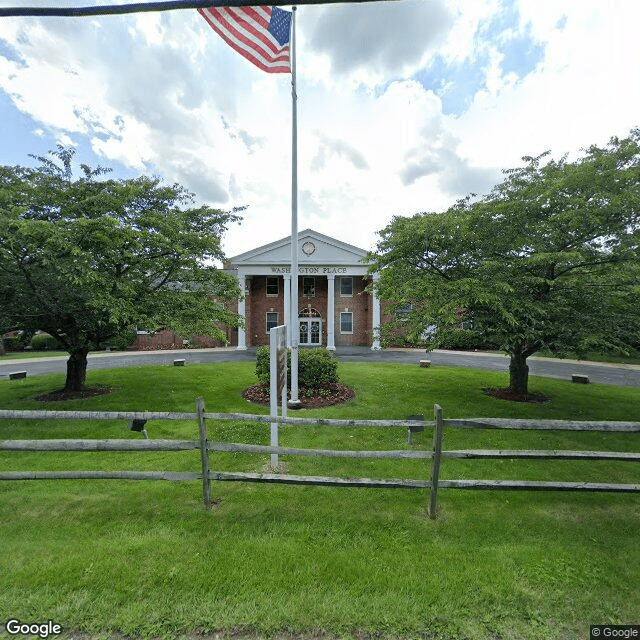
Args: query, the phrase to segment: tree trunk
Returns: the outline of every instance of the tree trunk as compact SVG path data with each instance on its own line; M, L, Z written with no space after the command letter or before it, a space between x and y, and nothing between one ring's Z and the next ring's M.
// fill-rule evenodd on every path
M85 388L88 349L84 348L79 348L71 351L70 356L67 362L67 376L64 391L79 391Z
M510 377L510 384L509 388L512 392L526 395L528 392L528 378L529 368L526 362L527 356L521 353L511 354L511 357L509 369Z

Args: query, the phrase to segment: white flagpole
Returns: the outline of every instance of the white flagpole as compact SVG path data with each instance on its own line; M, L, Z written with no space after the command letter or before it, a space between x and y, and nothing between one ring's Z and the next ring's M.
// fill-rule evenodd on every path
M299 337L298 298L298 230L297 216L298 196L297 173L297 103L296 80L296 33L295 20L297 7L293 6L292 13L291 58L292 86L292 186L291 209L291 314L290 322L291 326L291 397L289 403L290 408L300 408L300 403L298 395L298 359Z

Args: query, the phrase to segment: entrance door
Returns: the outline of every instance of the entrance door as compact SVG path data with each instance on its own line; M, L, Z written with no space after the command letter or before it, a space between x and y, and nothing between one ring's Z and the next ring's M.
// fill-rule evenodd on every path
M300 328L300 333L299 342L300 346L318 346L321 344L322 334L321 318L299 318Z

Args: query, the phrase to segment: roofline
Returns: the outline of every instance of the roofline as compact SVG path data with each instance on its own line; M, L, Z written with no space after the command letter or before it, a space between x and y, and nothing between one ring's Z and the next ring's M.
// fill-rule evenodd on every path
M227 263L235 264L243 262L262 253L290 244L291 235L285 237L267 244L255 248L251 250L226 259ZM310 235L315 238L356 254L363 258L370 252L368 251L320 233L309 228L298 232L298 241L305 235Z

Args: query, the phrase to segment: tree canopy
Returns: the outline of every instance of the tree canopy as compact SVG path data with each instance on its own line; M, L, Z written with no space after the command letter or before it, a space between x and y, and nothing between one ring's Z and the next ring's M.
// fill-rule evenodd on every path
M239 219L235 212L223 212L204 205L195 207L194 196L179 185L164 186L159 178L142 177L124 180L106 179L109 170L81 165L81 176L73 176L73 149L60 147L45 157L37 157L39 168L0 166L0 329L41 330L54 334L69 353L66 389L81 389L85 382L87 353L128 326L171 327L185 337L196 334L226 339L220 325L237 326L239 318L224 305L239 295L236 279L214 266L224 258L220 240L229 223Z
M460 325L461 316L511 356L510 387L514 392L527 393L527 357L544 348L559 354L571 350L614 348L622 350L640 346L640 129L635 129L624 139L612 138L606 147L591 146L575 161L549 159L549 154L523 158L524 166L504 171L505 179L484 197L469 196L443 213L421 213L409 218L397 217L381 232L376 253L372 255L373 269L381 272L377 288L381 298L393 301L394 310L410 304L412 308L383 329L387 337L399 328L416 338L431 326L434 330L429 346L437 346L444 331Z

